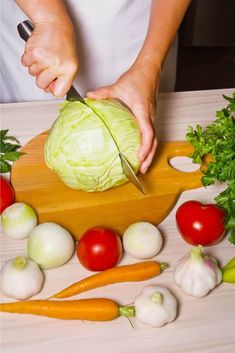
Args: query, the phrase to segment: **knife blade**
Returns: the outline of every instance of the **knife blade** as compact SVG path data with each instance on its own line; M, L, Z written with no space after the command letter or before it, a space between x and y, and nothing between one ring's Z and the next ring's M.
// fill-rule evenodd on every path
M143 186L133 170L131 166L128 161L124 155L125 154L119 153L120 158L121 160L123 171L125 175L131 183L135 185L137 189L143 193L145 196L145 191L143 187Z
M118 150L121 163L124 174L129 181L136 186L138 190L145 194L144 189L141 183L135 173L132 167L124 155L120 150L118 145L113 135L109 129L107 125L100 115L89 105L87 103L84 98L80 95L74 86L71 86L71 87L67 94L66 99L69 101L79 101L91 109L95 114L103 123L107 129ZM17 28L20 36L24 41L27 41L31 34L34 28L32 23L28 20L26 20L18 24Z

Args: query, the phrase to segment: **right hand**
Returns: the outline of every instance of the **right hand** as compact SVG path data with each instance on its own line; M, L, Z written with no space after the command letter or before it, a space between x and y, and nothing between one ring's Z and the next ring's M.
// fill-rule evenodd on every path
M76 52L74 33L72 28L61 23L45 22L39 22L41 23L36 23L33 31L25 46L25 51L22 57L21 61L24 66L27 67L30 74L36 77L36 82L37 86L47 92L50 92L57 97L64 97L72 85L72 84L78 70L79 64Z

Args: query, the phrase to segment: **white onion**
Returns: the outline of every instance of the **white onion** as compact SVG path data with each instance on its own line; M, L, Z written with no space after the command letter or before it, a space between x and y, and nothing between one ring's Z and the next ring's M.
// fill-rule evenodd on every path
M55 223L49 222L45 222L35 227L30 234L28 240L28 256L33 260L38 263L41 268L46 269L57 267L62 265L66 263L71 257L73 253L75 245L74 241L70 233L65 229L59 225Z
M29 205L22 203L16 203L6 208L3 212L1 218L2 224L2 228L5 233L11 237L15 239L23 239L27 237L31 231L37 224L37 216L35 212Z
M124 233L123 238L123 247L126 253L127 253L135 258L141 259L145 259L150 258L158 254L162 246L163 241L162 236L157 227L147 222L138 222L129 226Z

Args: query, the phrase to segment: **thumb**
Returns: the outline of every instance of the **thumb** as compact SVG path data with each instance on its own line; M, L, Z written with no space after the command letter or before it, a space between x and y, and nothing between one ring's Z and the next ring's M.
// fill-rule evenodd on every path
M60 75L49 87L49 91L57 97L60 98L64 97L72 85L73 81L73 79L69 76L64 75Z
M111 98L112 96L112 85L107 86L101 87L93 91L91 91L87 92L87 97L89 98L98 99L102 99Z

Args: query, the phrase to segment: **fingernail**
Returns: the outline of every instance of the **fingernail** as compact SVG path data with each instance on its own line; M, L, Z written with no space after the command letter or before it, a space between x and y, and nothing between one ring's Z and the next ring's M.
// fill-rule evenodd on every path
M64 87L64 83L62 82L58 82L54 81L52 87L50 87L53 92L53 94L57 97L61 98L65 96Z
M147 170L147 167L144 163L141 167L140 172L143 174L145 174Z
M63 98L65 96L64 92L60 89L54 89L54 92L53 92L55 96L59 98Z

